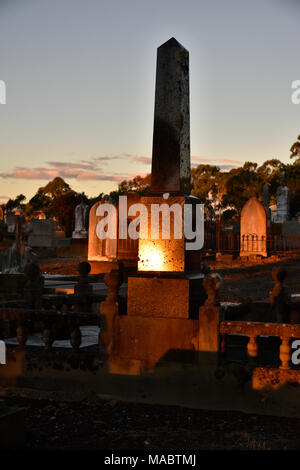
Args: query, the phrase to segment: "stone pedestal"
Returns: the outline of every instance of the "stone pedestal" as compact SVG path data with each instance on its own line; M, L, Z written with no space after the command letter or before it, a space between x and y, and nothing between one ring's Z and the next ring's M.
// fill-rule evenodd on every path
M141 272L179 272L177 273L189 272L191 269L200 270L200 250L186 250L186 244L184 228L184 206L189 205L192 210L193 218L193 224L195 227L196 206L200 203L196 197L180 195L173 195L165 197L153 195L142 197L140 201L147 209L148 217L148 227L147 238L140 233L138 249L138 270ZM181 232L181 239L176 234L179 229ZM159 218L154 215L158 210L160 211ZM166 232L166 227L169 227L169 233ZM156 237L153 232L157 230Z
M181 277L164 276L154 277L137 276L128 278L128 293L127 316L133 316L175 318L197 318L199 306L203 304L205 297L205 292L202 286L203 274L193 275L186 274Z
M77 230L73 231L72 236L73 239L87 239L88 237L88 231L86 230L75 231Z

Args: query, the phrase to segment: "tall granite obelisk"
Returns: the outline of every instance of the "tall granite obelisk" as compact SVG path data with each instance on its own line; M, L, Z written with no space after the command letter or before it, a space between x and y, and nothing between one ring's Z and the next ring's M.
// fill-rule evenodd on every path
M138 245L138 274L128 278L128 292L127 313L128 317L142 316L182 318L196 318L199 314L199 306L204 301L202 286L203 274L199 273L200 263L200 247L191 252L186 243L185 209L188 205L196 223L196 206L200 206L199 199L190 195L190 140L189 117L189 52L173 38L172 38L157 49L156 87L153 144L151 189L150 193L141 197L140 204L147 208L148 222L145 236L139 236ZM182 228L181 234L175 233L175 226ZM169 221L169 232L164 227L165 221ZM197 235L201 230L195 223ZM155 211L162 211L154 218Z
M151 191L154 195L166 192L181 194L190 194L190 124L189 101L189 53L174 37L159 47L157 51L156 82L152 162Z

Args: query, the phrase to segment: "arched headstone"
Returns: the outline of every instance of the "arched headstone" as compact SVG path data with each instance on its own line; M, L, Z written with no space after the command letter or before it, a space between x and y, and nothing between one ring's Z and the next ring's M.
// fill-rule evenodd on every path
M72 238L87 238L88 236L88 232L89 210L89 206L83 202L82 202L76 206L75 211L75 228L72 235Z
M265 207L254 197L253 197L247 201L242 210L241 214L240 237L241 237L240 244L240 256L258 255L267 256L267 221Z
M103 217L97 215L97 210L101 204L106 204L110 201L99 201L94 204L90 210L89 219L89 229L88 252L88 261L111 261L117 259L117 238L112 238L100 239L97 234L97 226ZM117 225L117 211L115 211L114 220L108 220L108 223L115 224Z

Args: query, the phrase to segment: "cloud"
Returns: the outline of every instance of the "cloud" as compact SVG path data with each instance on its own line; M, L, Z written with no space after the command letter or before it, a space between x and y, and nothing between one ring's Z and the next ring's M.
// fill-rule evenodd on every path
M134 157L133 156L133 160L147 165L151 164L152 160L150 157L143 156L137 157L138 156Z
M149 157L123 153L125 154L113 155L105 155L91 158L87 160L70 161L46 161L44 166L34 168L17 166L10 172L4 172L0 173L0 178L7 179L18 179L33 180L47 180L47 181L56 177L61 177L64 179L74 179L78 181L107 181L119 183L121 181L128 179L129 175L109 172L104 170L99 166L100 162L104 165L113 160L121 160L129 162L139 162L147 165L151 163L151 158Z
M48 162L49 166L53 166L55 168L41 167L35 168L17 167L10 173L0 173L0 177L6 179L16 179L39 180L48 180L57 177L61 177L65 179L75 179L79 181L98 180L104 181L119 182L127 178L127 175L111 174L105 174L99 169L95 168L92 166L86 166L81 164L77 165L76 163L71 164L67 162Z
M144 172L138 172L128 171L128 173L122 174L109 171L104 171L99 163L105 164L112 160L122 160L129 165L135 162L150 166L151 162L151 157L124 153L117 155L105 155L91 158L87 160L70 161L49 161L45 162L45 166L31 168L18 166L14 168L11 172L4 172L0 173L0 178L6 179L25 180L44 180L48 181L56 177L60 177L64 179L73 179L79 181L105 181L118 183L126 179L131 179L138 174L145 177ZM192 156L192 167L197 166L200 162L218 165L222 170L229 170L242 164L240 161L226 158L211 158L196 156Z
M244 163L240 162L242 161L225 158L216 158L210 157L192 156L191 159L192 163L197 163L195 162L204 163L208 163L208 164L221 166L221 164L237 166L240 166Z

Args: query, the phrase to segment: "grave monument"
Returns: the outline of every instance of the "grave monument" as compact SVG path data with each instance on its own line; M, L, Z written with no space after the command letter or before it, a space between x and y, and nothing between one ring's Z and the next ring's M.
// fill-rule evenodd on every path
M290 202L290 191L286 183L286 175L285 171L281 171L281 184L278 188L276 193L277 205L277 211L274 220L275 223L282 223L286 222L289 218Z
M240 232L240 257L251 256L267 256L267 218L264 206L254 197L253 197L247 201L243 208L241 213Z
M72 238L75 239L84 239L88 238L88 234L89 212L89 206L82 201L79 205L76 206L75 211L75 228L72 234Z
M137 374L145 368L152 369L168 351L194 350L199 348L197 339L199 308L204 303L205 295L202 283L204 276L200 271L200 250L188 250L184 230L185 226L184 205L189 204L194 217L197 208L204 210L197 198L190 196L190 142L189 119L189 53L176 39L172 38L158 48L153 143L151 186L150 195L140 197L140 202L146 210L147 229L143 235L141 226L138 241L138 272L128 277L128 290L127 315L119 316L117 312L117 298L108 296L107 300L101 304L100 311L105 326L103 335L104 347L109 356L109 370L113 373ZM161 207L168 208L176 204L177 216L182 226L181 237L175 236L175 211L169 213L171 230L168 237L164 236L163 216L157 219L155 237L152 232L153 207ZM116 284L122 281L117 279L117 273L113 271Z

